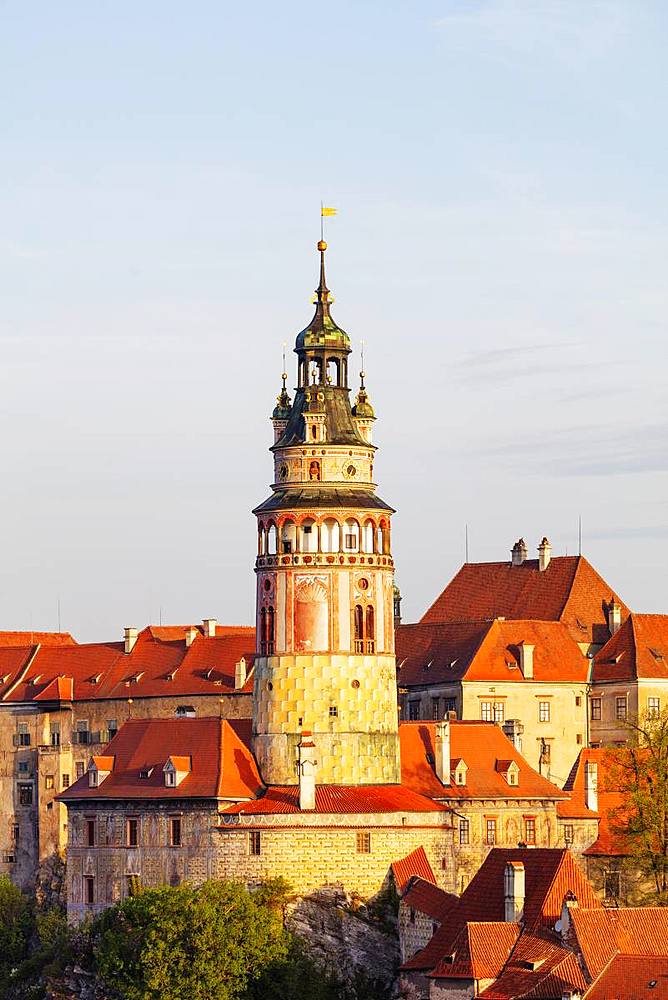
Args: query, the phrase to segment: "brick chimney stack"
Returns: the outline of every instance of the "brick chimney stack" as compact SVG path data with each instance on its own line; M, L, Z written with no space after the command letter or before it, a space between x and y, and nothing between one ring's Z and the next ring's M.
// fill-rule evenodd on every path
M512 566L520 566L527 558L527 547L523 538L520 538L513 546L511 553Z
M547 537L543 537L542 541L538 547L538 559L539 565L538 567L540 572L544 572L547 568L551 560L551 555L552 547Z
M535 645L526 643L522 641L518 644L519 662L520 668L525 679L534 679L534 655Z
M138 635L138 629L134 627L125 627L124 632L124 650L125 654L130 654L137 641Z
M522 861L510 861L506 863L504 874L504 889L505 921L517 923L522 921L524 913L525 895L525 869Z
M314 810L316 805L315 774L316 762L314 758L315 746L310 731L303 731L298 748L299 806L300 810Z
M450 740L450 724L449 719L436 723L435 730L435 769L436 775L443 785L449 786L451 783L451 770L450 763L451 759Z
M585 765L585 804L588 809L598 812L598 764L594 761L587 761Z

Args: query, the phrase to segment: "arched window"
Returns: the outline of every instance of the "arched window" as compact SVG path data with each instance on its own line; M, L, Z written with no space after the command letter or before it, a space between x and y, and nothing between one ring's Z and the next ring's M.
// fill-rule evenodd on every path
M281 531L281 552L285 554L289 554L297 551L297 534L295 522L289 519L284 522Z
M359 551L359 525L357 521L353 519L349 519L345 521L343 529L344 533L344 551L349 552L355 552Z
M366 553L372 553L375 551L374 540L374 525L372 519L367 519L363 526L362 533L362 550Z
M277 553L277 532L276 525L272 523L269 526L267 530L267 554L273 555Z
M374 619L374 609L372 605L366 607L366 632L365 637L366 643L365 648L365 652L370 653L374 653L375 642Z
M355 605L354 612L354 644L355 652L363 652L364 648L364 612L361 605Z
M258 555L260 556L264 555L265 551L265 534L263 526L261 522L258 526Z
M328 358L326 366L326 382L331 385L338 386L341 384L339 376L339 361L335 358Z
M261 655L271 655L274 653L275 615L274 608L270 606L266 608L262 607L260 614L260 651Z
M339 552L339 524L334 518L327 518L322 524L320 530L320 539L321 551L327 553Z
M309 518L304 520L301 525L301 551L305 553L314 553L318 551L318 527L314 520Z

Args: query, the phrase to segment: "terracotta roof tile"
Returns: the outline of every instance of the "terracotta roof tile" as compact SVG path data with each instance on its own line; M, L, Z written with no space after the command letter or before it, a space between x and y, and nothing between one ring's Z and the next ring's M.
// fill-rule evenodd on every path
M450 722L451 764L458 758L463 759L468 767L465 786L456 785L453 780L449 786L444 786L437 777L434 768L435 722L401 722L400 729L402 784L422 794L442 799L500 798L509 799L531 798L566 799L568 795L532 769L499 727L493 723L457 720ZM510 786L503 775L496 770L497 759L515 760L519 768L518 784Z
M432 869L423 846L419 847L397 862L393 862L391 866L397 891L401 894L410 880L414 877L418 877L435 885L436 880Z
M446 920L459 902L459 897L443 890L434 884L422 878L416 876L409 880L402 897L402 904L427 915L440 923Z
M430 974L431 978L466 979L495 979L499 976L513 949L521 932L520 924L501 921L471 921L464 924L452 945L452 950L441 960Z
M205 637L200 630L188 648L182 635L176 638L158 638L154 633L186 632L182 626L157 628L152 625L141 632L131 653L125 655L123 642L42 646L35 654L29 670L24 676L16 666L5 683L0 685L0 700L15 702L29 702L40 698L48 686L58 677L69 677L73 684L73 696L76 701L114 698L176 696L234 693L235 665L243 656L247 663L247 679L241 693L251 693L253 684L252 669L254 660L255 628L218 627L216 637ZM7 674L0 667L0 678Z
M570 911L574 934L591 978L596 979L616 954L653 956L658 955L668 956L668 908L648 907L609 909L598 908L591 910L577 907Z
M58 797L65 802L87 799L149 799L208 798L229 799L252 798L261 791L262 785L254 759L248 747L250 736L250 720L222 720L218 718L160 719L134 720L126 722L105 749L105 756L115 757L113 771L99 788L89 788L86 774ZM163 768L169 756L190 758L191 764L190 773L175 787L165 786ZM141 777L140 772L150 771L149 777Z
M645 955L641 957L617 954L584 994L585 1000L620 1000L620 998L633 998L633 1000L668 1000L668 955Z
M536 931L542 928L551 928L560 917L564 900L568 894L574 895L582 906L598 910L600 904L589 883L569 852L562 849L507 849L493 848L460 898L459 904L442 927L435 934L427 946L404 965L404 969L432 969L447 955L452 953L454 941L466 923L484 921L503 922L505 916L504 875L506 862L523 862L525 869L525 890L524 925L527 930Z
M517 998L554 1000L561 997L565 991L583 993L587 984L574 953L560 945L554 935L525 933L520 938L517 945L499 978L479 995L487 1000L513 1000Z
M592 679L599 682L621 680L634 680L639 678L668 679L668 615L647 615L632 614L594 657Z
M38 644L51 646L72 645L77 643L70 633L55 632L23 631L0 631L0 647L33 646Z
M628 850L625 838L613 828L613 811L624 805L625 795L615 786L613 750L609 748L584 748L579 754L565 785L565 790L570 792L571 798L569 803L558 805L558 813L562 818L599 815L600 819L597 839L584 853L593 856L624 856ZM585 767L588 762L597 763L598 769L597 814L588 813L585 804Z
M398 676L401 687L420 686L459 680L476 680L523 683L525 679L519 667L519 644L523 642L535 646L533 681L552 683L566 681L587 682L591 662L581 650L567 625L561 622L518 619L483 623L421 623L414 625L401 625L397 630L397 663L401 665Z
M465 563L421 619L422 623L483 621L501 617L508 619L532 619L542 621L562 621L567 625L576 641L605 642L609 635L605 607L615 593L583 556L554 556L544 572L538 571L538 560L528 560L516 567L509 562ZM628 608L622 603L622 617L628 616Z
M316 802L315 813L336 814L386 813L397 812L439 812L448 811L447 807L400 785L358 786L318 785L316 789ZM299 790L297 786L269 786L263 796L255 801L231 806L225 810L223 814L293 814L299 812Z

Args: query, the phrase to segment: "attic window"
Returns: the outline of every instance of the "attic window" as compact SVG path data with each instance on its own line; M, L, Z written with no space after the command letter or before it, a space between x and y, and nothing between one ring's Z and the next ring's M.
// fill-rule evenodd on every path
M650 647L649 646L649 650L652 656L658 661L662 661L664 658L662 652L654 648Z
M34 685L38 683L41 679L42 674L36 674L30 683Z
M144 675L143 670L129 677L125 684L129 685L134 683L138 683Z
M179 705L176 709L176 717L195 717L196 713L194 706L190 705Z
M587 626L582 622L581 622L579 618L576 618L576 622L577 626L580 630L585 632L588 631Z
M429 662L424 665L423 666L423 671L426 672L431 668L433 661L434 660L430 660Z
M174 681L177 671L176 669L167 674L165 679L169 682L170 682Z
M540 959L521 961L519 964L524 968L530 971L535 971L539 969L545 962L545 958L540 958Z
M165 786L170 787L176 787L176 772L171 769L164 771L165 779Z
M155 767L151 766L140 769L139 774L139 778L144 780L149 779Z
M94 675L90 678L89 682L94 685L97 685L101 679L103 674L99 673L101 674Z

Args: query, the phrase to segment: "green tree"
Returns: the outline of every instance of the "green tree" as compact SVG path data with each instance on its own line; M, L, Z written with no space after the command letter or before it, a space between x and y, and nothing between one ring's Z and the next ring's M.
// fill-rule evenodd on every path
M228 1000L242 996L249 982L260 976L267 966L282 959L287 952L288 938L279 915L259 896L249 893L240 884L225 882L208 882L197 889L188 885L146 890L105 911L93 924L92 938L97 973L108 987L125 1000Z
M611 829L625 842L629 865L635 868L651 887L652 902L668 906L668 709L657 715L647 714L627 722L628 740L626 745L609 750L609 787L621 793L621 804L611 812Z
M30 904L28 900L6 875L1 875L0 880L0 985L1 995L4 995L11 978L13 970L22 962L27 955L29 940L33 924Z

